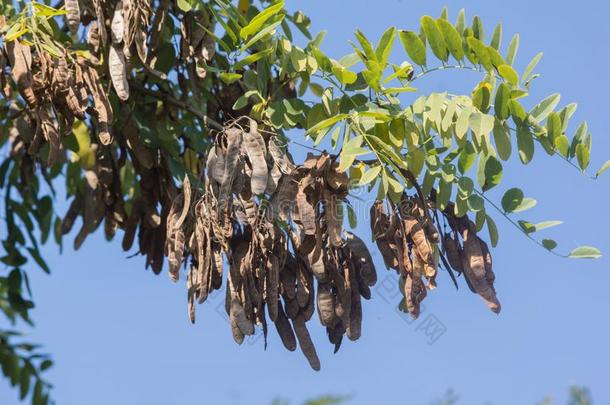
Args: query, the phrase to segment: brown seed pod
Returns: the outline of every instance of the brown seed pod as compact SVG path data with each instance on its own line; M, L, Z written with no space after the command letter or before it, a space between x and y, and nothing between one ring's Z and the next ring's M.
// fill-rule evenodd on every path
M307 359L313 370L320 371L320 362L316 350L306 326L304 316L301 314L296 317L293 321L293 328L300 346L301 350Z
M112 43L117 45L123 42L123 38L125 29L123 14L123 6L122 1L118 1L116 4L111 23L111 35Z
M282 302L278 302L278 311L277 318L274 322L275 326L278 333L284 346L290 351L296 350L297 345L295 336L292 327L281 303Z
M114 45L110 47L108 58L108 66L113 86L120 100L126 101L129 97L129 85L127 79L127 74L126 63L122 49Z
M65 0L66 21L71 33L76 34L78 30L80 23L80 9L78 0Z
M460 273L463 271L462 261L461 256L461 249L458 244L456 240L452 238L450 234L446 234L443 239L443 248L444 246L446 256L452 269Z
M243 133L244 145L246 151L251 165L252 165L251 188L253 194L258 195L264 193L267 186L268 169L265 157L266 153L265 143L261 135L259 134L256 121L249 119L250 130Z
M14 40L5 43L5 48L11 67L11 75L16 84L21 95L25 100L30 108L36 108L38 101L33 89L33 79L31 71L32 59L30 47L22 44L18 40Z

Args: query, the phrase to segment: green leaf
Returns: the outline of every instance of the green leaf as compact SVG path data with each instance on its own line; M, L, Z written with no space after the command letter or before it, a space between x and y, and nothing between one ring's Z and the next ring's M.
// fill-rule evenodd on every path
M40 254L40 252L36 249L31 247L27 247L27 249L31 256L34 260L45 273L50 274L50 269Z
M445 19L438 19L437 24L443 36L445 42L452 56L459 62L464 58L464 51L461 37L457 29L450 23Z
M586 145L581 143L576 146L576 155L578 162L579 166L583 172L584 171L585 171L589 164L590 157L590 153L589 149Z
M515 34L511 40L508 50L507 54L506 59L507 64L512 65L514 64L514 62L519 46L519 41L520 39L519 34Z
M560 100L560 94L554 93L543 100L533 108L530 112L530 114L535 121L540 122L544 120L556 107Z
M463 198L467 198L473 193L474 189L474 183L472 179L466 176L463 176L459 178L458 183L458 193L459 197Z
M502 26L501 24L497 24L494 30L491 41L490 46L495 49L497 50L501 47L500 46L502 35Z
M477 153L472 143L468 141L464 146L459 156L458 161L458 170L463 174L467 172L472 166L476 160Z
M496 120L493 131L494 139L498 155L502 160L508 160L511 154L512 149L510 131L505 124L502 124Z
M522 75L522 83L525 83L529 79L531 74L537 65L540 61L544 53L540 52L532 59L524 71Z
M517 73L512 66L511 66L507 64L503 64L497 67L500 76L503 77L509 83L514 86L517 86L519 82L519 78Z
M331 126L340 121L345 119L349 117L349 115L347 114L339 114L332 117L323 120L319 122L315 125L307 130L306 134L312 134L319 131L323 129Z
M437 197L437 202L439 209L443 210L447 205L451 197L453 184L452 182L447 182L441 179L439 182Z
M473 106L466 106L459 114L455 126L455 134L459 144L464 138L468 130L469 125L470 117L474 110Z
M480 140L487 135L493 130L494 124L494 117L480 112L474 112L469 119L469 125L475 135L481 144Z
M411 31L399 31L399 37L404 48L408 55L415 64L422 66L426 66L426 49L425 45L419 36L415 32Z
M490 238L490 242L492 247L496 247L498 243L499 237L498 230L496 225L492 218L488 215L486 215L486 221Z
M532 208L536 206L537 205L537 201L536 200L531 198L526 197L522 200L521 204L512 211L513 212L515 213L524 211Z
M557 243L554 240L550 239L543 239L542 242L543 247L547 249L548 250L552 250L556 248L557 247Z
M533 136L529 131L528 127L522 125L517 127L516 133L518 150L520 159L523 164L528 164L532 160L534 153L534 141Z
M365 56L368 61L378 62L377 55L371 43L367 38L362 31L358 30L354 33L361 46Z
M226 84L230 84L235 82L241 79L242 75L237 73L224 72L219 74L219 78Z
M510 96L510 90L509 86L505 83L501 83L498 87L495 98L494 107L495 114L498 119L503 120L508 119L510 112L509 106Z
M396 33L396 27L390 27L385 31L380 40L377 46L376 50L376 54L377 58L383 69L387 64L392 48L395 39Z
M480 64L487 70L491 71L493 67L490 54L486 45L480 40L474 37L467 37L467 43L478 59Z
M578 259L585 258L596 259L602 256L601 252L597 248L589 246L580 246L571 251L568 257Z
M527 221L521 220L519 220L518 223L521 228L526 234L530 234L534 232L535 232L535 226L531 223Z
M476 212L480 211L484 209L484 202L483 198L476 194L471 194L468 198L468 206L471 211Z
M421 24L427 40L435 56L440 60L446 62L448 58L447 48L442 34L434 19L429 16L422 16L421 19Z
M235 63L234 68L236 70L238 70L250 64L255 62L272 53L273 50L270 48L250 55Z
M501 204L504 212L509 213L513 212L520 206L524 199L524 194L522 190L518 188L511 188L505 192L501 200Z
M270 25L264 28L258 32L244 44L242 46L240 49L242 52L249 48L256 43L262 39L267 35L271 34L272 36L275 30L284 20L282 19L281 21L277 21Z
M538 231L556 226L560 225L564 222L555 220L556 221L546 221L534 224L535 230L536 231Z
M489 156L485 164L484 175L485 173L485 183L483 187L483 191L486 191L494 187L500 183L503 176L503 169L501 163L493 156Z
M562 135L558 137L557 137L554 142L556 148L560 154L562 156L566 158L569 156L569 150L570 148L569 141L566 135Z
M607 170L610 166L610 160L607 160L597 172L596 175L596 177L598 177Z
M484 41L484 31L482 22L480 17L476 15L473 19L472 26L472 30L475 38L481 41Z
M456 28L459 33L462 35L466 27L466 20L465 11L462 7L458 13L456 24Z
M246 39L256 32L258 32L265 22L275 15L279 13L284 7L284 0L281 0L275 4L274 4L263 10L252 19L249 24L244 27L240 30L240 34L241 38Z
M354 83L357 79L357 74L349 70L338 64L333 64L332 71L334 75L338 78L341 83L346 84L350 84Z
M188 0L177 0L177 5L179 9L185 13L190 11L192 8Z
M359 186L363 186L368 184L374 180L378 177L380 172L381 172L382 167L383 166L379 165L373 167L365 172L360 179L358 183Z

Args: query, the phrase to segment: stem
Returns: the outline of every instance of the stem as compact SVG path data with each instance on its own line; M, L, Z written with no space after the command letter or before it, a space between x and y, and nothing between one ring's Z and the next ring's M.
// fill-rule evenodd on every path
M190 113L201 120L208 129L212 129L220 131L224 131L224 127L218 122L209 117L189 104L181 101L173 97L168 94L148 89L136 83L130 83L130 86L140 93L144 95L150 96L162 101L167 102Z
M486 196L482 192L475 188L473 191L487 202L494 208L509 222L529 239L547 251L559 257L566 258L569 256L567 255L563 255L552 250L547 249L541 242L534 238L522 228L519 224L509 217L507 213L505 212Z

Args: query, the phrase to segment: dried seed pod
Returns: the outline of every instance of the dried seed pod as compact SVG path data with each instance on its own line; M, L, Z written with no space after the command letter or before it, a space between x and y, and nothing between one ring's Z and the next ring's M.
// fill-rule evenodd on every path
M360 276L367 286L374 286L377 280L377 275L371 255L363 240L351 232L345 231L346 237L347 247L351 250L353 259L356 265L356 267Z
M38 102L38 101L33 89L33 79L31 71L32 57L30 47L22 44L17 40L5 42L5 47L11 67L11 75L16 84L21 95L25 100L30 108L35 108Z
M478 238L469 225L462 230L463 241L463 252L462 261L465 275L475 291L480 295L490 309L496 313L500 313L501 307L493 287L489 282L486 277L485 259L483 253L481 245Z
M122 1L118 1L115 8L111 23L111 38L113 44L119 44L123 41L123 37L125 29L124 19L123 14L123 6Z
M425 263L432 264L434 263L433 252L430 244L425 233L424 229L420 223L416 218L408 216L403 221L406 233L410 235L415 245L420 256Z
M333 327L336 321L335 306L335 300L334 295L331 290L331 286L330 283L318 283L317 300L317 308L320 321L323 325L329 327Z
M99 26L97 21L92 21L88 27L86 40L89 45L94 53L98 53L100 48L100 41Z
M443 239L443 248L444 246L446 256L452 269L460 273L463 271L462 261L461 257L460 248L457 241L450 236L452 235L446 234Z
M66 21L71 33L76 34L78 30L80 23L80 9L78 0L65 0Z
M293 328L300 346L301 350L307 359L313 370L320 371L320 362L316 352L315 347L312 341L309 333L306 327L305 320L303 315L298 315L293 321Z
M278 311L277 318L274 322L277 331L279 335L284 346L290 351L294 351L297 345L295 336L292 327L280 301L278 304Z
M126 61L125 60L122 49L114 45L110 47L108 59L108 66L113 86L119 98L124 101L129 98L129 85L127 79Z
M250 128L248 132L244 132L243 136L244 140L244 146L251 164L252 166L251 189L253 194L258 195L264 193L267 186L267 181L268 173L267 164L265 158L266 152L264 140L258 131L256 121L249 119Z
M413 261L412 272L407 273L404 282L404 290L406 309L414 319L417 319L420 313L420 305L426 296L427 294L426 289L421 279L424 268L424 261L417 253L413 255Z

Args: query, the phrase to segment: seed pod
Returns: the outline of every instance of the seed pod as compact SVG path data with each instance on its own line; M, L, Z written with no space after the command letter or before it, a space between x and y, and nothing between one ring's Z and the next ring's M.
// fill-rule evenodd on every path
M31 70L32 59L30 47L22 44L17 40L6 42L5 47L11 67L11 75L16 84L21 96L27 101L29 108L35 108L38 102L37 98L33 90L33 80Z
M88 27L86 40L89 45L94 53L98 52L100 48L100 41L99 26L97 21L92 21Z
M78 30L80 23L80 11L79 4L78 0L65 0L65 4L66 16L67 24L72 34L76 34Z
M368 286L374 286L377 280L377 276L372 257L364 241L354 234L350 232L346 231L346 235L347 247L351 250L353 259L358 270L359 275L366 284Z
M334 295L331 290L331 285L328 283L318 283L317 300L317 308L320 321L323 325L329 327L333 327L336 321L335 306L335 302Z
M443 244L445 251L446 256L452 269L460 273L463 271L462 261L461 257L460 248L457 241L450 236L452 235L446 234L443 240Z
M226 131L227 141L227 148L224 163L224 168L223 173L225 173L221 187L219 197L218 199L220 204L226 204L226 200L231 190L234 177L236 175L235 170L240 154L240 148L242 140L242 131L234 127L229 129Z
M266 153L264 140L257 130L257 122L249 118L250 131L244 133L244 146L251 164L252 166L251 189L253 194L258 195L264 193L267 186L267 181L268 173L267 164L265 158Z
M273 254L269 256L269 257L265 274L265 300L267 304L267 307L271 321L275 322L278 316L279 284L279 259Z
M427 294L426 289L421 279L424 268L424 261L417 253L413 255L413 261L412 272L406 274L404 282L404 291L406 308L412 317L412 318L417 319L420 313L420 305Z
M113 86L120 100L126 101L129 97L129 87L127 79L126 62L122 51L123 50L114 45L110 47L108 59L108 66Z
M410 235L413 241L420 256L425 263L432 264L434 263L433 253L429 242L426 236L424 229L420 223L416 218L412 217L408 217L403 220L406 233Z
M313 370L320 371L320 362L310 335L306 327L305 320L303 315L298 315L293 321L293 327L301 350L307 359Z
M462 230L462 234L464 241L464 253L462 257L462 261L464 269L464 273L472 287L481 297L489 308L495 313L499 313L501 309L501 305L496 296L495 291L487 278L486 265L486 261L483 254L483 249L478 238L469 226Z
M280 302L278 302L278 311L277 318L274 322L277 332L281 339L284 346L290 351L294 351L297 345L294 333L292 327Z
M122 1L117 2L111 23L111 38L113 44L119 44L123 41L123 37L125 29L124 19L123 14L123 8Z
M290 175L295 167L291 160L289 155L284 148L279 146L275 137L270 139L269 138L268 146L270 155L272 156L273 160L284 174Z

